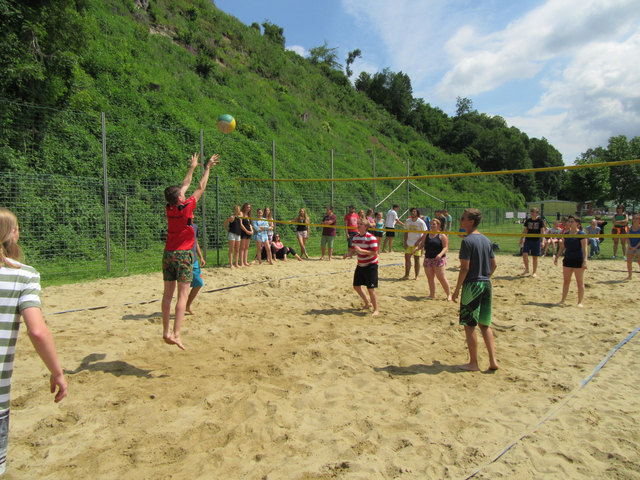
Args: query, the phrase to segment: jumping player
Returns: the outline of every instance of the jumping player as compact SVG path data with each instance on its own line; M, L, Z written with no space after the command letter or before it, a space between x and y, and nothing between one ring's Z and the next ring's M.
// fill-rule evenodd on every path
M215 154L211 157L204 169L203 175L196 189L188 199L184 196L190 185L194 171L198 165L199 154L194 153L191 158L189 169L183 181L181 186L170 186L165 189L166 211L168 226L167 237L163 259L163 268L164 290L162 301L163 337L165 343L175 345L184 350L180 337L180 331L184 318L190 285L193 277L193 266L194 260L192 250L195 240L195 234L192 226L193 222L193 212L206 187L210 173L211 168L218 163L219 155ZM173 295L176 288L176 282L178 287L178 296L176 305L173 331L170 330L170 312Z

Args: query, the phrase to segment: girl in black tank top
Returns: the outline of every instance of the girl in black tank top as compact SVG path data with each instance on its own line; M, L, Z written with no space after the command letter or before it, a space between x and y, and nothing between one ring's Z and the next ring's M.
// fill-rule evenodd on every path
M449 283L446 277L446 254L449 245L448 238L445 234L438 233L441 231L441 221L435 217L430 223L431 230L425 233L421 240L421 245L425 250L424 269L428 281L429 291L429 298L435 298L435 288L436 290L435 277L440 282L449 302L452 298Z

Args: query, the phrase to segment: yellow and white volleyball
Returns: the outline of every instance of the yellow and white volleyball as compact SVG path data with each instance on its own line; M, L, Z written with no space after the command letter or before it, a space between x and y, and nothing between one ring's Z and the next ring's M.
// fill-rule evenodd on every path
M221 132L226 134L233 132L236 126L236 121L231 115L227 114L223 114L218 117L217 124L218 128Z

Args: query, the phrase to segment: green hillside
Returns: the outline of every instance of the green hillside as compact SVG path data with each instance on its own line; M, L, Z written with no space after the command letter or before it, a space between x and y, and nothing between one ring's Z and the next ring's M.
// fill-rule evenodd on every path
M253 27L247 27L206 1L171 1L141 2L85 0L41 3L36 9L16 8L7 14L14 2L4 2L3 24L13 25L18 33L13 39L6 33L3 43L12 43L20 55L2 63L15 63L2 82L2 98L64 110L47 112L46 118L38 118L41 138L29 137L30 149L15 148L24 144L24 132L16 131L3 141L2 170L68 174L87 176L101 175L101 163L82 158L100 152L94 125L86 126L86 122L70 123L68 111L84 113L103 112L114 129L109 136L128 148L113 148L109 153L109 176L174 181L184 173L185 153L197 147L197 140L183 134L204 129L211 143L206 150L215 152L221 139L214 126L218 114L226 112L234 114L239 125L232 139L226 140L221 153L233 162L223 162L220 177L270 177L272 140L283 150L278 159L279 177L327 177L327 168L310 158L317 152L334 151L336 177L371 177L371 148L376 156L376 176L405 176L407 159L411 175L475 170L466 155L450 155L433 146L414 129L399 123L395 118L350 85L343 73L320 67L292 52L284 50L282 44ZM480 204L507 206L522 203L522 198L493 180L475 180L453 184L442 182L440 195L453 200L466 188ZM31 110L20 105L4 104L3 120L26 123ZM164 133L140 129L140 125L152 125ZM24 24L36 21L38 27L28 30ZM28 51L37 45L41 52Z

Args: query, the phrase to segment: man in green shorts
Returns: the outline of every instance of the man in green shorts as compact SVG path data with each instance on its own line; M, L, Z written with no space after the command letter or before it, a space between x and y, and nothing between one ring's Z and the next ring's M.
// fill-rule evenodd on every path
M467 345L469 352L469 363L459 366L462 370L478 371L478 342L475 327L479 325L489 356L490 370L497 370L498 366L495 355L495 346L493 333L490 326L491 318L492 289L490 279L497 266L491 243L489 239L476 230L482 218L482 213L477 209L470 208L465 210L459 224L467 234L462 241L460 249L460 269L455 290L452 295L452 300L456 301L461 290L460 303L460 324L464 325Z

